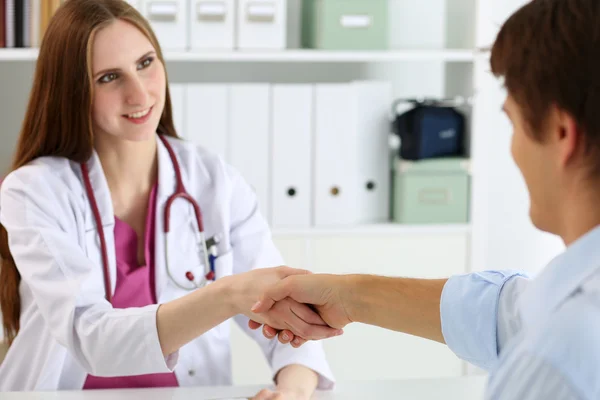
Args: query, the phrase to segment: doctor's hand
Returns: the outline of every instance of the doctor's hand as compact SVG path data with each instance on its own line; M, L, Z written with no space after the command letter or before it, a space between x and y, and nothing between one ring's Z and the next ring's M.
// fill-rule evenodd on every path
M269 326L278 330L285 330L291 339L296 335L308 340L332 337L340 333L338 329L334 329L326 324L320 316L310 307L291 299L283 299L269 307L269 313L257 314L252 311L252 307L256 304L260 296L283 279L294 276L311 275L309 271L282 266L282 267L256 269L248 272L227 277L231 281L232 295L232 300L237 313L245 315L259 324Z
M304 303L312 306L329 326L340 330L352 321L350 308L349 310L352 283L347 283L348 277L341 275L317 274L303 274L299 275L291 275L276 283L263 293L259 301L251 310L266 319L276 309L279 303L293 300L299 303ZM290 337L290 331L282 331L278 328L254 319L249 322L250 328L255 329L264 324L263 333L268 339L278 335L280 342L285 343L291 342L292 346L299 347L308 340L315 340L327 338L319 335L317 331L313 330L299 334L294 331L295 337Z
M290 391L282 391L278 390L274 391L267 389L263 389L255 396L250 399L253 400L309 400L311 396L307 396L301 393Z

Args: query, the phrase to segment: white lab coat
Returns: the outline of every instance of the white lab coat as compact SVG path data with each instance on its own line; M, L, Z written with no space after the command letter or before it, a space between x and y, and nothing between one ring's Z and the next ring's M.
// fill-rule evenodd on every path
M86 195L79 165L64 158L42 157L8 175L2 184L0 192L0 221L8 231L10 248L22 277L20 288L22 307L20 331L0 368L0 391L81 389L88 373L98 376L122 376L175 371L180 386L231 384L229 329L228 321L207 332L165 359L162 354L157 333L156 318L157 304L140 308L114 309L105 299L100 244L91 208ZM272 242L268 225L258 211L256 196L240 174L216 156L187 142L169 138L179 161L185 187L202 209L207 237L220 234L219 257L216 262L217 278L258 268L282 265L283 260ZM175 190L175 175L167 150L157 137L159 182L157 197L155 255L155 278L158 303L164 303L189 293L173 284L166 272L164 256L163 211L166 200ZM319 372L319 388L330 388L334 382L320 343L310 342L298 350L263 338L261 330L250 331L245 316L236 316L235 321L259 343L274 372L289 364L302 364ZM171 234L169 252L171 272L185 283L185 272L189 269L186 254L197 249L194 234L197 230L190 204L177 199L171 209ZM109 254L111 289L116 288L116 266L114 236L114 216L111 198L101 164L95 153L88 163L90 178L101 216ZM198 278L202 271L193 271Z

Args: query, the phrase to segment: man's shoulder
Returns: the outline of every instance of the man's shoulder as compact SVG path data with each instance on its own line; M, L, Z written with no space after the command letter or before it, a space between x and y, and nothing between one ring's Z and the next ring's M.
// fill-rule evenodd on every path
M580 289L556 309L549 320L541 326L535 327L530 327L526 330L522 350L548 363L575 386L587 393L600 393L600 380L597 375L600 370L600 296L597 290L586 290Z

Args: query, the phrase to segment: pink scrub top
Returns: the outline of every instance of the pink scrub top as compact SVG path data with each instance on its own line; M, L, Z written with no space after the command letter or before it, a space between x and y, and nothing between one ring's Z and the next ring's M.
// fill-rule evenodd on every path
M157 185L155 184L150 194L145 233L145 258L147 265L138 266L137 257L138 238L136 232L126 223L115 217L115 223L114 234L115 238L117 273L116 286L112 304L114 308L141 307L156 303L154 275L154 243L156 199ZM116 377L99 377L88 375L82 389L144 388L149 387L178 387L178 382L174 373L160 373L134 376Z

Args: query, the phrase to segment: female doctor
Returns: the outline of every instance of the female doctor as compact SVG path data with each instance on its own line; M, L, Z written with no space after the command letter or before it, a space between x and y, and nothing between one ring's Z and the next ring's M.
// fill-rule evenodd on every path
M71 0L63 4L49 24L39 54L32 90L11 173L3 181L0 193L1 253L0 296L5 334L12 346L0 368L0 391L78 389L205 385L226 385L232 383L227 319L232 318L259 342L274 372L276 388L259 392L255 399L308 399L317 386L324 390L333 386L332 376L320 345L315 341L300 350L268 340L247 328L248 318L262 318L249 311L263 290L288 275L308 272L280 266L283 262L270 237L268 226L258 211L256 196L238 173L214 155L178 139L173 126L165 68L161 51L149 25L136 10L122 0ZM342 332L328 327L309 307L290 301L282 306L277 317L263 322L300 333L317 324L322 333L333 336Z

